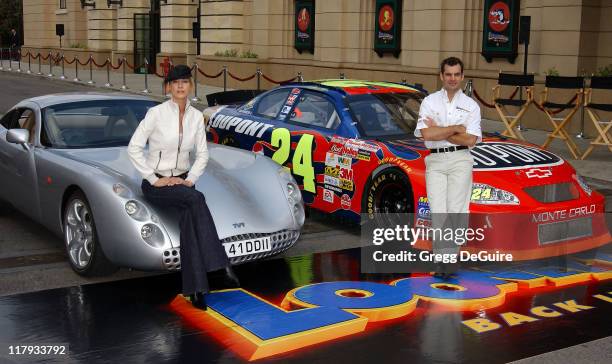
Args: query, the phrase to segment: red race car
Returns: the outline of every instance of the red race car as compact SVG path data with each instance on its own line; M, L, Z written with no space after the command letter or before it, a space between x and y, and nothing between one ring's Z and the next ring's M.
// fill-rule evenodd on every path
M423 90L402 84L348 80L321 80L323 81L287 84L257 95L248 102L210 107L204 111L210 140L254 151L269 156L292 172L299 184L306 205L314 209L359 221L362 213L368 216L378 213L414 213L417 225L427 226L430 216L426 190L424 157L429 153L422 141L414 137L420 103L425 94ZM513 254L515 259L531 259L575 253L599 247L612 240L604 218L604 197L591 189L569 164L558 156L535 145L494 134L484 134L483 142L471 149L474 160L474 175L470 209L472 222L489 228L486 241L466 246L467 250L498 250ZM208 98L210 104L219 99L237 101L246 93L231 91ZM415 245L423 249L430 248L430 242L422 240Z

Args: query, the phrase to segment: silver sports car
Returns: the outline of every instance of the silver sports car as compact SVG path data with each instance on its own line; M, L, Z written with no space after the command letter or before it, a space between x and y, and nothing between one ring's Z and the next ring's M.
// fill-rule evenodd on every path
M9 110L0 121L0 197L36 221L63 237L71 265L76 272L83 275L99 275L112 273L120 266L144 270L180 270L180 245L177 213L172 210L159 209L145 201L140 189L141 177L129 161L126 150L132 134L150 107L156 105L156 101L138 95L82 93L78 94L58 94L26 99ZM231 262L236 264L276 254L291 247L297 241L305 216L300 191L292 176L269 158L233 148L209 143L210 158L204 174L195 187L204 193L218 231Z

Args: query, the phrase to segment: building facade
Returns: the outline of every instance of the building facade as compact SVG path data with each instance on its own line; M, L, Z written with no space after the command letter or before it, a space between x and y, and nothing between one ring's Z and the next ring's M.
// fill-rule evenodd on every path
M489 96L499 71L523 72L524 46L518 46L518 54L514 63L504 58L493 58L489 63L482 54L485 0L398 0L400 7L399 50L396 54L386 53L381 56L374 52L377 0L315 0L310 22L315 24L313 52L300 52L295 48L296 26L296 0L111 0L23 0L24 34L24 48L43 51L59 49L59 38L56 34L56 24L65 24L61 52L87 57L91 54L99 60L125 58L138 65L146 58L157 66L168 56L174 63L197 63L206 73L215 74L225 65L237 76L248 76L258 69L275 80L286 80L301 72L305 79L336 78L342 72L349 78L397 81L420 83L428 90L439 88L438 65L442 59L451 55L463 58L466 68L466 78L473 79L475 88L483 96ZM527 69L541 83L545 74L553 72L569 76L594 73L612 62L612 0L510 0L505 2L518 5L519 14L532 17ZM230 88L254 88L253 82L244 83L229 79ZM194 23L199 20L200 41L194 37ZM203 81L219 86L223 80L216 78ZM487 109L485 115L494 118L494 113ZM273 87L271 83L264 81L263 88Z

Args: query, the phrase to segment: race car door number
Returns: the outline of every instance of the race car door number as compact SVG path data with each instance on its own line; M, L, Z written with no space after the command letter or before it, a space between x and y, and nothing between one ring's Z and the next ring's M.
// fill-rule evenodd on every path
M238 241L234 242L224 243L224 247L228 258L236 257L245 255L270 251L272 249L271 245L271 241L270 237L262 237L253 239Z

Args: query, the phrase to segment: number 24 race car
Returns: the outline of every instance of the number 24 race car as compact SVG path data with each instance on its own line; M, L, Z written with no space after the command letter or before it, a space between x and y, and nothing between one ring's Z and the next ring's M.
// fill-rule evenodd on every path
M425 158L429 153L422 141L414 137L420 103L425 94L422 90L402 84L348 80L324 80L283 85L238 104L212 106L204 111L210 141L235 146L268 156L291 171L300 186L305 203L309 207L358 221L361 214L392 213L414 213L417 221L425 222L431 218L425 185ZM493 134L486 134L482 142L471 150L474 160L474 172L470 212L490 215L486 223L497 229L494 247L513 253L515 259L532 259L584 251L604 245L610 241L610 235L603 219L604 197L590 188L569 163L553 153L534 145ZM519 215L523 218L494 220L499 213ZM245 94L231 91L217 98L233 101L231 95Z

